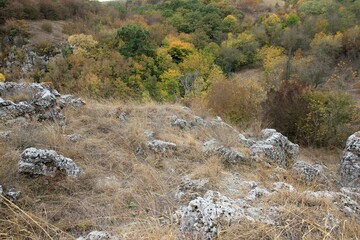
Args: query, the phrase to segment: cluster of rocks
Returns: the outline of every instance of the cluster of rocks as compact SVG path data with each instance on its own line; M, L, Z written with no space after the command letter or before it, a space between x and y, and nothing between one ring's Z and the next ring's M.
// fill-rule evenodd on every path
M41 175L54 177L58 171L65 171L68 177L76 177L80 176L83 172L83 170L75 164L75 162L71 159L58 154L52 150L47 150L32 148L26 148L21 155L21 158L18 164L18 169L20 173L26 173L36 175Z
M45 84L31 83L19 83L8 82L4 83L0 83L0 120L4 121L13 119L20 117L34 118L40 121L47 120L56 120L61 125L65 125L65 118L61 112L62 108L69 106L80 106L85 104L85 102L78 98L72 95L61 95L52 87ZM22 96L25 99L20 99L19 103L8 99L10 95L16 97Z
M215 191L209 190L202 196L196 196L186 205L181 206L176 210L175 217L176 221L183 236L190 238L203 239L215 239L221 227L231 226L233 224L240 224L245 221L255 222L259 222L270 225L281 225L281 215L285 209L278 205L266 206L262 200L265 197L269 198L280 193L297 194L297 198L304 198L308 201L329 201L339 211L344 212L348 217L357 219L360 222L360 211L359 204L349 195L354 193L352 191L346 192L320 191L312 192L314 191L297 192L293 186L287 183L281 182L274 182L272 189L257 186L257 183L253 184L247 194L240 198L231 198ZM197 183L203 184L201 180L194 181L193 179L190 190L202 189L202 186L197 187L193 185ZM340 221L332 216L335 223ZM239 186L249 183L242 182Z

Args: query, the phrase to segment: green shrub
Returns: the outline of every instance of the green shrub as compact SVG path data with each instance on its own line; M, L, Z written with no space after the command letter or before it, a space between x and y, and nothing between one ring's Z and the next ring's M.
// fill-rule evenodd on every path
M326 91L312 90L300 83L296 82L283 82L278 90L273 90L268 92L267 99L263 104L264 110L264 121L270 123L271 127L276 129L285 135L291 140L303 144L317 147L332 146L342 146L345 142L348 135L355 131L354 124L358 118L358 111L355 102L347 92L335 91Z
M304 94L307 90L307 86L300 82L287 81L283 81L280 86L277 90L273 89L268 92L266 101L263 103L264 115L263 122L269 125L282 133L288 137L293 141L298 142L300 141L299 136L299 127L302 119L308 111L308 105L306 99L304 98Z
M322 91L314 91L308 91L304 96L308 104L309 112L303 117L299 132L300 136L307 145L311 145L319 147L324 146L340 146L344 144L347 137L355 130L351 128L351 123L355 122L357 113L356 104L349 94L345 92L335 91L328 92Z

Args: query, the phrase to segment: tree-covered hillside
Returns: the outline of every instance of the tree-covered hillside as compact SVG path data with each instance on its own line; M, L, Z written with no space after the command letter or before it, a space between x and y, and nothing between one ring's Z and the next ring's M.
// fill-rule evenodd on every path
M94 97L141 101L182 102L190 106L210 110L244 127L260 123L277 128L292 139L304 144L323 146L340 144L352 129L358 126L357 108L353 96L360 87L359 73L360 51L360 2L355 0L292 0L270 3L257 0L193 0L145 1L135 0L104 3L80 0L16 0L12 1L2 0L0 4L1 28L1 52L0 59L2 63L0 79L4 81L23 81L50 82L59 90ZM33 59L29 65L29 51L42 59L39 64ZM257 69L256 76L248 77L245 73L251 69ZM54 41L60 34L65 40ZM55 30L60 25L62 30Z

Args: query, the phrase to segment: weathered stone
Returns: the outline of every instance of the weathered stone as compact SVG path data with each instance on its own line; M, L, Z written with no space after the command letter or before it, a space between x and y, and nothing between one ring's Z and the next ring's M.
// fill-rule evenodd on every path
M250 148L251 154L251 158L255 161L260 161L262 160L268 162L274 162L280 166L286 167L289 166L290 162L294 160L297 156L299 151L299 146L291 142L284 136L280 133L273 129L265 129L261 131L262 135L262 139L254 143Z
M187 112L190 112L191 114L192 110L188 107L185 106L181 107L181 109Z
M126 122L127 118L127 113L125 112L121 112L119 116L119 121L123 123L124 122Z
M294 192L295 190L295 188L291 185L287 183L283 182L275 182L274 184L273 182L273 187L272 192Z
M240 142L246 146L250 147L251 146L256 143L254 142L256 141L249 139L247 139L243 134L239 133L238 135L239 139Z
M207 191L206 190L204 186L210 181L206 178L198 179L190 179L186 177L186 178L183 179L182 183L178 186L176 191L175 193L175 197L180 200L186 197L190 197L192 198L197 197L201 194L200 193Z
M157 153L164 153L167 151L175 151L177 148L176 144L171 142L168 142L160 140L150 140L152 141L148 141L144 144L151 150L152 150Z
M75 164L73 160L65 157L56 153L55 151L51 150L47 150L32 148L27 148L21 155L21 159L19 162L19 172L24 173L28 173L37 175L54 176L58 170L64 170L68 176L72 177L76 177L80 176L83 172L83 170Z
M11 189L4 195L11 201L17 201L19 198L21 194L21 192L20 191L16 191L12 189Z
M145 130L144 133L145 136L151 139L153 139L155 136L155 132L150 130Z
M41 121L44 120L57 120L61 126L65 124L65 118L61 112L61 108L67 105L73 104L74 106L83 101L70 95L61 96L57 91L50 86L44 84L32 83L18 83L8 82L6 83L0 83L0 120L5 120L5 121L21 117L31 118L36 117L34 118ZM15 102L5 99L10 96L18 97L21 96L25 99L19 99L19 102Z
M64 135L69 141L74 142L80 142L82 140L82 136L78 134L71 134L67 135Z
M360 187L360 131L351 135L347 140L343 156L342 155L341 162L340 171L342 178L346 185L356 187Z
M317 179L322 182L326 182L327 180L326 176L323 173L323 168L320 164L315 164L313 165L304 161L299 161L295 162L292 168L292 170L298 178L307 182L311 182Z
M72 95L62 95L60 98L59 103L60 101L60 106L63 107L71 106L76 107L82 106L86 104L83 100L79 98Z
M267 189L258 187L255 187L255 188L251 190L248 194L246 198L248 200L254 200L258 198L260 198L264 196L267 196L271 194Z
M214 239L223 224L229 226L233 223L238 223L242 221L252 221L250 222L258 221L269 224L274 224L273 218L275 219L274 215L278 212L276 208L272 208L268 212L261 208L252 207L244 200L240 199L234 200L223 195L218 192L209 191L202 197L198 197L189 202L188 206L182 206L177 210L175 215L181 232L189 239L199 239L203 240Z
M113 237L110 233L102 231L92 231L85 237L80 237L76 239L79 240L118 240L118 238L114 236Z
M245 157L243 153L230 149L232 148L225 147L219 144L215 139L210 139L212 140L206 141L203 145L203 152L204 152L209 155L213 155L215 154L219 155L223 157L225 161L232 163L238 163L244 161L245 161Z
M202 118L198 116L196 116L195 115L194 120L193 119L190 123L191 126L200 126L204 127L207 126L207 122Z
M181 129L183 129L187 127L188 126L188 122L186 120L179 118L177 117L179 116L173 115L171 119L171 125L173 126L177 126Z

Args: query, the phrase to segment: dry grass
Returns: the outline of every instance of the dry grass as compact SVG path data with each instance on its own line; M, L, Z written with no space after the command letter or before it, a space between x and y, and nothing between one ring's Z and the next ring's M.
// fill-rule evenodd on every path
M66 121L66 128L50 122L2 125L0 131L11 129L12 133L8 139L0 142L0 184L7 189L11 187L22 192L22 197L14 204L3 198L0 204L0 239L71 239L95 230L107 230L124 239L178 239L179 233L176 225L173 221L173 215L179 203L174 196L177 187L185 176L193 178L208 178L211 188L220 191L229 187L221 180L230 174L237 173L244 179L256 181L262 186L270 188L274 181L284 181L294 185L299 192L317 188L299 183L289 172L279 173L259 163L247 163L240 165L224 164L220 158L215 156L209 157L203 154L201 148L204 141L215 138L223 145L242 150L242 146L237 140L237 135L232 129L217 127L211 130L200 127L189 129L181 129L171 125L170 116L174 115L191 121L192 115L177 106L150 104L140 106L115 102L96 102L89 100L87 105L80 109L65 109ZM223 227L219 239L337 239L356 239L359 235L359 228L355 223L341 215L325 202L314 203L297 195L278 195L278 197L264 200L264 208L274 205L283 206L286 211L282 212L279 226L274 226L250 222L244 222L228 227ZM60 154L71 158L85 170L85 175L76 179L69 179L60 174L53 178L44 176L34 177L17 173L17 166L20 153L27 147L35 147L55 150ZM178 150L170 153L153 153L143 143L149 139L143 134L145 130L154 131L157 139L173 142L177 144ZM309 149L302 152L301 158L313 161L317 159L327 162L330 170L337 166L336 151L332 153ZM318 212L330 213L342 220L338 229L329 230L319 225ZM81 134L82 140L74 143L67 139L63 134ZM127 122L120 122L117 118L121 111L127 112Z

